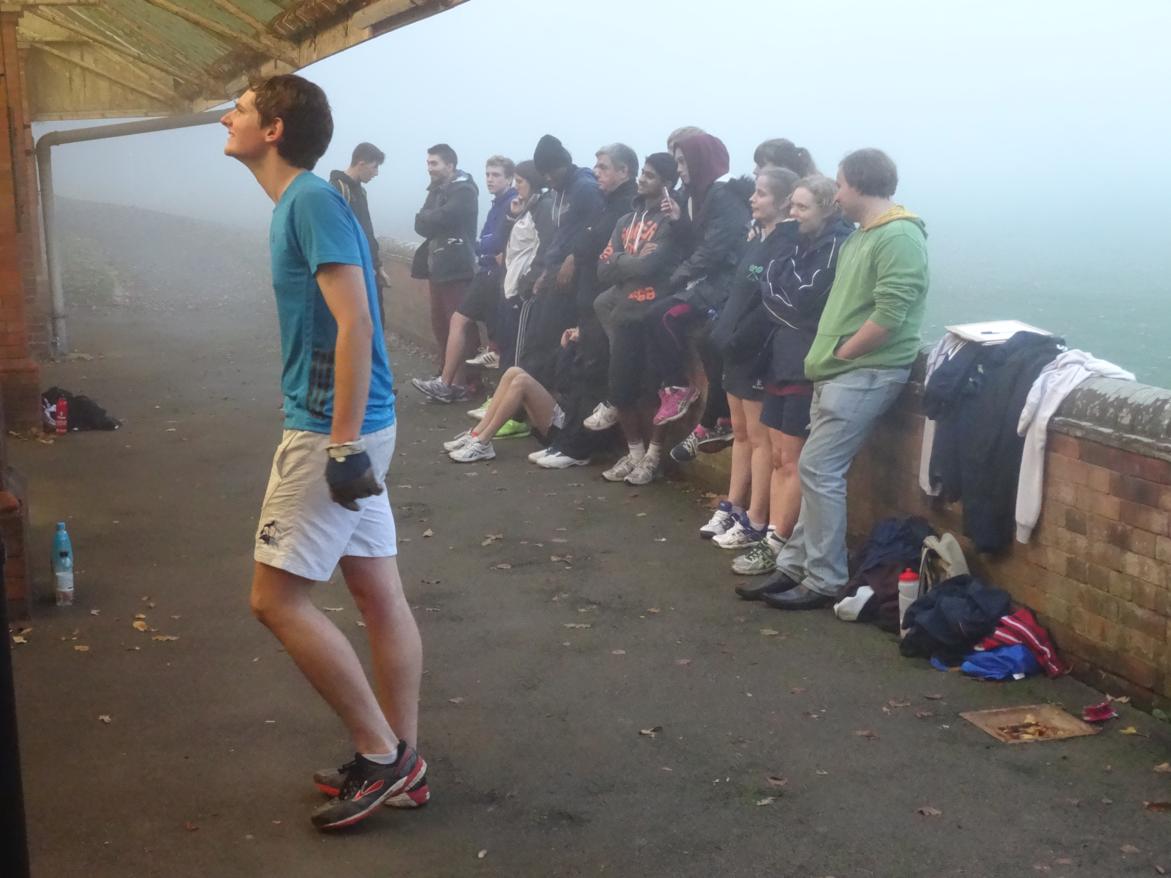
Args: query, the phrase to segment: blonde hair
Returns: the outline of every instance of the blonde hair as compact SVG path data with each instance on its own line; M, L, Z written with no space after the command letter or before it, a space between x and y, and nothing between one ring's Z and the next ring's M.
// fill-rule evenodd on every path
M805 188L813 197L814 201L818 208L825 210L834 206L834 200L837 190L837 185L834 180L819 174L802 177L793 188Z

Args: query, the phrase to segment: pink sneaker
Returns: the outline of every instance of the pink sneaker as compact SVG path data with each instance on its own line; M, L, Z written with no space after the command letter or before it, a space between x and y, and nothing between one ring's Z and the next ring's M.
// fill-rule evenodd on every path
M653 419L654 425L661 425L675 421L683 417L691 406L700 396L698 389L688 386L681 387L668 387L661 389L659 393L661 404Z

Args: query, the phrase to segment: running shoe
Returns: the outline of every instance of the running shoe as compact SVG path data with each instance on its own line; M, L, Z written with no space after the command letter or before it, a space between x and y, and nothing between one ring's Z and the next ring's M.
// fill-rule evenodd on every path
M466 399L467 393L466 389L457 385L447 385L440 377L429 379L411 379L412 385L429 398L437 402L448 404Z
M719 503L710 520L698 530L701 538L709 539L722 534L731 529L736 522L732 505L729 501L723 499Z
M468 365L491 369L498 369L500 365L500 355L486 347L480 349L477 355L464 361Z
M420 808L430 801L430 792L426 777L427 766L425 764L423 770L409 788L385 800L384 806L406 809ZM345 779L345 766L334 769L326 769L315 772L313 776L314 784L319 791L332 798L337 796Z
M559 451L552 451L546 450L550 452L534 462L542 468L555 469L564 469L576 466L585 466L589 464L590 459L577 459Z
M690 386L660 388L659 395L661 404L653 419L654 425L661 425L673 422L685 416L689 408L699 399L700 393L698 389Z
M510 419L503 424L497 431L494 437L498 439L519 438L527 437L531 435L531 428L529 424L514 419Z
M637 464L631 455L627 454L621 458L609 469L602 473L602 477L608 481L615 482L620 482L625 480L627 476L631 474Z
M618 412L617 408L604 401L598 404L591 414L584 419L583 424L587 429L594 431L603 431L615 425L618 421Z
M395 762L389 765L377 764L356 753L354 760L343 766L343 779L336 796L313 811L311 820L317 828L324 831L340 829L353 825L372 814L379 805L409 789L425 775L426 763L416 752L400 741Z
M731 566L734 573L740 575L754 576L773 573L776 568L776 555L773 542L766 538L758 541L745 553L738 556L734 559Z
M444 450L449 453L463 447L473 439L471 431L464 431L451 440L444 442L443 445Z
M540 460L545 456L557 453L551 446L540 448L526 456L530 463L539 464Z
M467 463L494 459L496 455L491 442L483 442L477 439L473 439L465 445L450 452L449 456L454 462Z
M477 421L482 420L486 415L492 400L492 396L489 396L482 405L467 412L468 416Z
M716 453L731 445L733 441L733 432L730 419L720 418L713 428L704 428L702 435L697 440L698 450L704 453Z
M645 453L624 480L627 485L640 486L650 484L656 477L658 473L658 457Z
M713 537L712 542L719 547L725 549L742 549L750 547L763 539L765 535L765 531L752 528L745 515L737 516L737 523L725 533L718 536Z

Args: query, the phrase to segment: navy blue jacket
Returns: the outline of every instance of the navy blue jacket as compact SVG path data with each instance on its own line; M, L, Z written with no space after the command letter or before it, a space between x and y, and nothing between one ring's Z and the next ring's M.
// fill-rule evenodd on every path
M576 238L590 226L604 208L604 198L593 172L587 169L571 166L562 190L554 190L553 207L554 237L543 255L538 257L541 269L556 271L573 251Z
M504 251L508 236L507 220L512 199L516 197L517 192L513 187L495 196L488 212L476 245L476 254L480 270L495 271L498 267L496 257Z

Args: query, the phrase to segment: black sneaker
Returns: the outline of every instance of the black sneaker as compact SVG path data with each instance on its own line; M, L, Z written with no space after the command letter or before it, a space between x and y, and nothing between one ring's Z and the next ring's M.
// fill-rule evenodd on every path
M427 766L425 765L413 784L405 790L387 799L384 803L387 807L406 809L418 808L427 804L430 799L429 785L426 778ZM313 783L319 791L332 798L337 796L345 779L346 765L339 768L318 770L313 776Z
M785 574L778 572L762 584L754 586L736 586L735 591L742 599L752 601L765 600L765 595L782 593L797 588L800 584Z
M396 761L389 765L374 763L355 753L355 759L344 766L344 777L336 797L314 810L311 820L317 828L324 831L339 829L353 825L369 816L384 802L413 786L425 773L426 763L416 752L400 740Z

